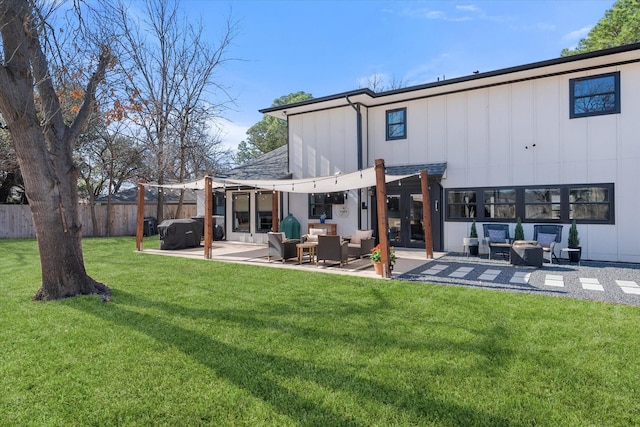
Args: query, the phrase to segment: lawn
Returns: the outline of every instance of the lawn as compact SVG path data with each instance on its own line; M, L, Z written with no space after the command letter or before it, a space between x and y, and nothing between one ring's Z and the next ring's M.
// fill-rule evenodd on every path
M113 300L103 304L98 297L80 297L52 303L31 302L41 280L35 240L0 240L0 426L188 426L209 425L256 426L410 426L629 426L640 421L640 308L603 303L448 286L370 279L134 253L134 238L84 239L85 259L89 274L112 287Z

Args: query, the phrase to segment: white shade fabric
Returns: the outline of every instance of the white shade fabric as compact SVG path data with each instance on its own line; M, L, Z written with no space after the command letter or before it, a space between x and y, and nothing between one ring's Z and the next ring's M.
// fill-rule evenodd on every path
M376 186L376 178L375 167L349 173L309 178L274 180L241 180L213 178L213 189L240 187L245 187L282 192L299 193L319 193L342 192L350 190ZM166 188L204 190L204 178L186 183L160 185L156 184L143 184L145 185ZM413 176L414 174L407 175L385 175L385 183L392 182Z

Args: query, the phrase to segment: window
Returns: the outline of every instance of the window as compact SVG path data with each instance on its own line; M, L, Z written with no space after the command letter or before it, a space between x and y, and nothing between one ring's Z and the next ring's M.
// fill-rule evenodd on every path
M272 230L272 214L273 208L272 204L273 196L273 192L257 192L255 196L256 198L256 232L261 233L266 233Z
M587 187L569 188L569 218L579 220L608 221L610 217L609 189L605 187Z
M232 212L233 224L232 231L237 232L250 232L250 194L247 192L237 192L233 193Z
M490 190L484 190L484 218L499 218L516 219L516 193L515 189L494 189Z
M213 214L215 215L224 216L225 212L225 194L223 193L214 193L213 200Z
M575 218L578 223L597 224L614 224L614 184L585 184L549 185L537 187L527 186L491 188L446 189L447 210L446 221L468 221L472 219L481 222L515 222L517 216L527 223L569 223Z
M309 194L309 219L318 219L324 214L327 219L332 219L332 199L330 194Z
M476 218L476 191L460 191L450 190L447 197L449 218Z
M386 140L391 140L404 139L407 137L406 124L406 108L402 108L400 109L390 110L386 112Z
M570 118L586 117L590 116L620 113L620 72L605 74L569 80L570 90Z
M525 188L524 193L525 213L524 218L533 220L546 219L552 220L555 219L560 219L560 188L535 188L537 189Z

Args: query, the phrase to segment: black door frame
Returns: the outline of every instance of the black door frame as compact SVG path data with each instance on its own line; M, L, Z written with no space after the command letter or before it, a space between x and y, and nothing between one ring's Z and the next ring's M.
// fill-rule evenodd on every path
M425 241L411 242L411 228L409 219L411 206L410 194L421 194L421 185L419 177L403 179L401 183L397 182L387 184L386 191L388 196L393 195L400 196L401 233L400 240L389 240L391 244L397 247L424 248ZM443 219L442 204L443 190L439 180L435 179L429 179L429 192L433 241L433 251L443 251ZM375 235L378 236L377 206L375 192L372 198L371 218ZM389 238L389 230L387 229L387 235Z

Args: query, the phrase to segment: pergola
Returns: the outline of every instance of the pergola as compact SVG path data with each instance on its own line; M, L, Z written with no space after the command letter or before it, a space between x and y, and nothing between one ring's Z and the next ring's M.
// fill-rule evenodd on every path
M384 160L378 158L373 167L349 173L308 178L275 180L250 180L224 179L207 176L196 181L184 183L162 185L140 182L138 189L138 201L136 239L136 249L142 252L142 247L144 227L144 186L156 186L166 188L181 189L204 190L205 202L204 225L204 256L207 260L212 258L213 223L212 218L212 206L211 199L215 188L248 187L273 191L274 195L272 205L273 212L272 219L272 227L273 231L278 231L278 193L283 192L300 193L329 192L339 192L376 186L378 221L378 229L383 231L387 228L386 183L397 181L415 175L386 175L385 170ZM423 169L420 173L423 204L423 217L425 233L426 258L433 258L433 239L431 227L431 219L427 171ZM390 252L388 234L381 232L379 238L382 253L383 277L390 277L390 270L389 266Z

